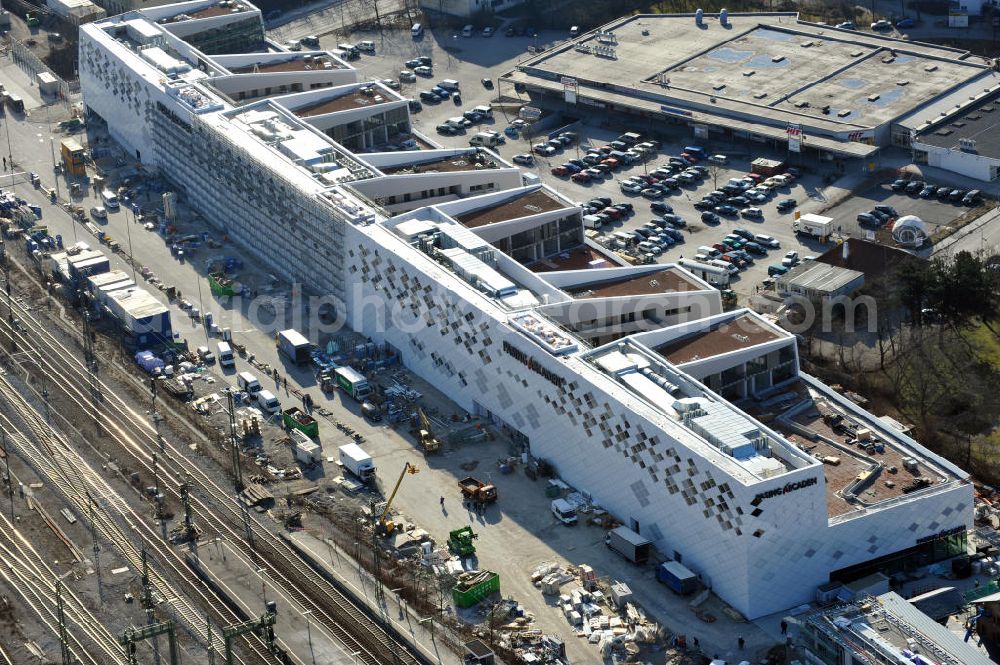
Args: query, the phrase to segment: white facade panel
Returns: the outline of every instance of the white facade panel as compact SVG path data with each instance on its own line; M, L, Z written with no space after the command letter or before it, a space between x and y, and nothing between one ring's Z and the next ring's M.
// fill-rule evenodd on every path
M914 150L927 152L927 165L934 167L941 168L966 177L981 181L990 181L996 178L1000 167L1000 159L992 158L958 150L953 150L915 142L913 146Z

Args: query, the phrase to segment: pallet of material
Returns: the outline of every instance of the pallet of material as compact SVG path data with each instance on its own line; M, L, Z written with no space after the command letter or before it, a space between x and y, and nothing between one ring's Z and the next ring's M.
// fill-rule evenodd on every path
M252 506L258 505L264 503L274 501L274 495L261 485L256 483L248 483L244 489L242 494L246 501Z

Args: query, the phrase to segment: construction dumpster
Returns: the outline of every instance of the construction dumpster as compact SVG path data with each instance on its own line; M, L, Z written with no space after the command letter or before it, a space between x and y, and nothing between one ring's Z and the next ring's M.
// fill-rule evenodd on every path
M318 422L311 416L307 414L298 407L292 407L282 412L284 427L290 430L295 428L310 437L317 437L319 432Z
M476 573L464 573L459 576L458 581L452 590L453 603L460 608L472 607L488 596L494 593L500 593L499 574L491 571L481 571Z

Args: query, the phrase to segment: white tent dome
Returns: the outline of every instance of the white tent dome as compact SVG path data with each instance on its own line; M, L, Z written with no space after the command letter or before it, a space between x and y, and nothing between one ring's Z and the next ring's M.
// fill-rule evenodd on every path
M920 247L928 237L924 223L919 217L912 215L907 215L899 218L892 226L891 233L894 240L899 244Z

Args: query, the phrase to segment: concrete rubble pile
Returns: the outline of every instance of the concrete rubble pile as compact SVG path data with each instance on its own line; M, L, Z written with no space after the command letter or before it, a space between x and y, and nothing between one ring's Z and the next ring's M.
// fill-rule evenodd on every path
M544 563L531 572L532 583L545 595L558 597L557 604L576 635L583 638L598 648L603 658L610 658L612 653L629 659L637 656L643 646L663 644L666 636L661 626L647 617L641 608L632 601L632 593L628 586L621 582L608 583L599 579L593 568L586 564L564 567L554 563ZM523 636L526 630L518 620L510 628ZM573 585L567 589L562 588L568 585Z

